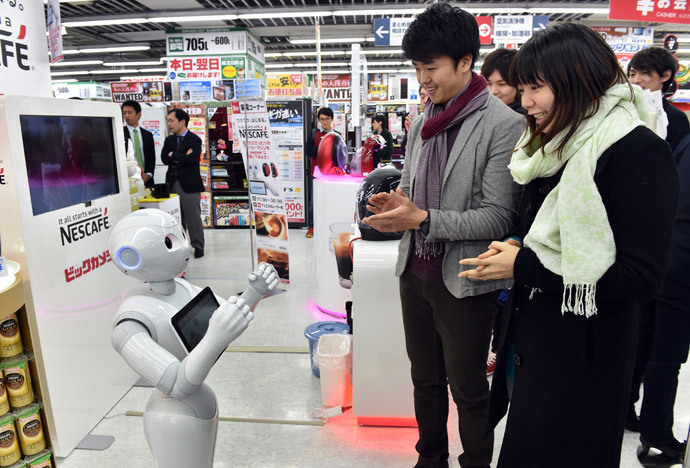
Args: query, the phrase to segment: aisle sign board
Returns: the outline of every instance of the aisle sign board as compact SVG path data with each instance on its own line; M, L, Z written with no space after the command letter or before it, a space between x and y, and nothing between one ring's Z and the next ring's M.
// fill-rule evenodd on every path
M475 20L477 21L479 31L480 43L482 45L488 45L492 43L493 23L493 18L490 16L475 16Z
M374 32L375 46L400 46L404 35L407 29L413 20L409 18L374 18Z
M524 43L531 38L534 29L533 24L533 17L524 15L503 15L494 17L494 43L504 44L505 43Z
M48 4L46 10L50 49L51 58L50 59L50 63L55 63L63 60L63 48L61 31L62 29L60 11L59 0L48 0Z
M611 0L609 6L609 19L667 23L690 24L690 2L683 0L638 0L634 1L628 0Z
M74 98L86 99L111 100L111 89L106 85L100 83L90 82L66 82L61 83L52 83L53 97L65 99Z

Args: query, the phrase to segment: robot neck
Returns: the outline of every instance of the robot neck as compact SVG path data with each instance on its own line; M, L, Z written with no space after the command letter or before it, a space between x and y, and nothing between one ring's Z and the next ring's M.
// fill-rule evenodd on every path
M167 280L158 282L149 282L150 289L154 292L163 295L171 295L175 293L176 286L174 279Z

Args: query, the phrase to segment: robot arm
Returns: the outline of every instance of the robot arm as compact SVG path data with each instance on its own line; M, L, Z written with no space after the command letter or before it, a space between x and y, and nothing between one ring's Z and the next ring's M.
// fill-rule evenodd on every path
M182 362L177 371L177 378L171 396L179 398L196 392L204 381L214 364L230 343L236 339L248 326L253 317L253 311L260 300L280 283L278 275L272 264L262 263L248 276L249 284L240 298L233 296L216 310L210 320L207 333L200 342Z

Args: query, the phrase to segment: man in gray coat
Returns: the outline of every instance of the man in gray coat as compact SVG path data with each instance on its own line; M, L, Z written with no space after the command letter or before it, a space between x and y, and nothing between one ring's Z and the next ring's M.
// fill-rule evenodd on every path
M487 432L489 386L486 377L486 360L499 290L511 286L509 281L476 281L460 277L460 259L474 257L486 251L492 240L503 236L509 231L515 218L519 192L507 168L513 149L525 127L525 120L490 94L485 79L471 71L479 52L478 26L472 15L445 2L431 6L410 25L403 39L404 55L413 62L419 83L425 88L430 98L422 119L416 119L411 126L406 159L400 186L396 192L373 195L369 208L375 215L363 220L380 231L407 231L401 241L396 273L400 278L400 291L407 352L411 362L415 410L419 431L417 468L448 466L448 442L447 427L448 407L447 384L458 408L460 437L464 451L459 457L460 467L488 467L492 458L493 434Z

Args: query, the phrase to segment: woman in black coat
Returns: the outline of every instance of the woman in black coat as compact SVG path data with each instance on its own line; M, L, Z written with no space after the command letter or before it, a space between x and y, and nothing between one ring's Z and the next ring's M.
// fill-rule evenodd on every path
M498 468L578 467L597 468L618 467L636 346L637 328L637 302L655 296L665 272L679 183L668 145L643 124L647 117L639 87L631 88L610 47L595 32L583 25L562 23L537 33L518 53L511 74L521 90L523 107L528 111L528 129L516 149L509 167L516 181L524 186L515 230L505 242L493 242L487 252L476 259L462 259L461 264L478 266L460 275L480 280L513 277L515 281L505 315L505 331L492 384L490 426L494 428L510 406Z

